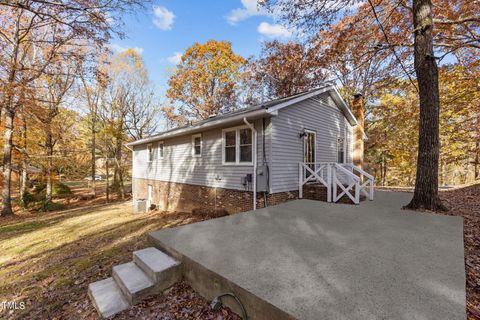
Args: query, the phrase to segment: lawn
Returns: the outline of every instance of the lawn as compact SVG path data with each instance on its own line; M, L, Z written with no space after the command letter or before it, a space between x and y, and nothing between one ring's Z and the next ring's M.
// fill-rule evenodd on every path
M131 202L127 201L110 204L98 204L102 199L71 204L81 206L68 210L39 214L24 213L14 218L0 220L0 302L7 301L25 302L27 308L13 312L0 311L0 319L98 319L97 315L87 296L88 283L111 276L111 266L129 261L133 251L148 246L145 234L150 231L200 221L207 217L183 213L152 212L147 214L135 215L131 213ZM445 203L451 210L446 214L462 216L464 220L465 257L467 280L467 307L469 319L480 319L480 184L471 187L441 192L441 196ZM150 319L154 318L167 319L226 319L237 318L232 313L224 309L218 313L212 313L208 308L208 303L184 283L180 283L164 294L149 299L137 306L115 317L117 319L139 318Z
M8 311L4 310L0 311L0 318L23 319L94 319L98 317L87 296L88 283L111 276L111 266L129 261L133 251L147 246L146 233L150 231L194 222L204 219L199 216L194 217L190 214L157 212L135 215L131 213L131 201L104 205L96 205L68 210L34 215L26 214L7 220L3 220L0 229L0 301L9 301L24 302L26 306L25 310ZM193 319L197 317L216 319L219 315L225 318L232 318L229 310L222 310L216 313L209 312L208 302L199 296L186 284L180 283L168 291L165 295L147 300L143 305L119 315L118 318L129 318L133 314L148 317L148 312L164 315L164 319L189 318Z

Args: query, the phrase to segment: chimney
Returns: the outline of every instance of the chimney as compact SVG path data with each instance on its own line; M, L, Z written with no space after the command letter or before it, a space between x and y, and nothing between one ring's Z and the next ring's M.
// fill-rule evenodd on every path
M353 143L354 141L353 150L353 161L354 165L364 170L364 116L365 118L364 109L364 99L362 94L358 93L354 95L352 106L352 111L358 123L353 130Z

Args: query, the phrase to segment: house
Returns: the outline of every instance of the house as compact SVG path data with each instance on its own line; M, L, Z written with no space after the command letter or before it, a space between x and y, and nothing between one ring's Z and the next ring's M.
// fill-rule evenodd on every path
M126 144L133 152L132 184L134 201L138 199L147 199L147 206L154 205L163 210L225 209L228 213L245 211L299 197L299 180L305 182L304 178L313 177L319 163L352 163L355 144L359 158L363 158L363 131L352 112L334 85L327 84L317 89L225 114L214 116L202 121L166 131L153 136ZM299 170L299 162L312 169L304 168ZM306 176L299 179L302 169Z

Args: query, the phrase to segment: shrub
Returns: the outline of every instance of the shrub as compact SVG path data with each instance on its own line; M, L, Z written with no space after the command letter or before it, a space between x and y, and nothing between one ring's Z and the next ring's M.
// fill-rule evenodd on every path
M57 182L53 184L52 191L52 196L57 197L62 197L67 196L72 194L72 192L70 188L65 184L58 182Z

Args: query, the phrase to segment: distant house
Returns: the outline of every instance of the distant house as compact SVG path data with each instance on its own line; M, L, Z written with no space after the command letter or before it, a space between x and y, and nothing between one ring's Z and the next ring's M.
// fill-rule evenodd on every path
M303 162L314 168L313 163L352 163L353 141L353 132L357 122L351 110L333 85L327 84L320 88L226 114L218 115L196 123L162 132L153 136L132 142L127 145L133 152L133 165L132 172L134 200L143 199L163 210L182 210L223 208L230 212L246 211L255 206L253 192L256 187L256 206L270 205L298 197L299 183L299 163Z

